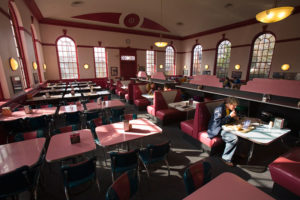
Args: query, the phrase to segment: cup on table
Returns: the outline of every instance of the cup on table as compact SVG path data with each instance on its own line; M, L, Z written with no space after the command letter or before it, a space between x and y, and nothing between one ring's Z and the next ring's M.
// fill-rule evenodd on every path
M24 111L26 114L30 114L32 110L31 109L29 105L25 105L24 107Z

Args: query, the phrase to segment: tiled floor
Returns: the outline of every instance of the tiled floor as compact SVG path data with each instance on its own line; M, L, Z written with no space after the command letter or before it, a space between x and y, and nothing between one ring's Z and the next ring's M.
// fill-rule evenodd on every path
M241 159L236 159L238 166L230 168L226 165L217 157L209 157L208 154L202 151L197 143L183 134L180 129L178 123L162 127L164 134L152 136L144 139L142 144L159 143L167 140L171 140L171 151L168 158L171 170L171 174L168 178L166 166L162 165L153 166L151 169L151 176L149 179L144 170L142 174L138 193L133 199L158 200L178 200L184 198L186 193L183 181L183 172L187 166L199 160L204 159L211 163L213 170L213 178L223 172L231 172L241 177L245 180L277 199L298 199L286 191L282 189L272 192L273 183L268 170L259 173L251 171L242 165L245 161ZM45 200L61 200L65 199L61 174L60 171L60 163L46 163L42 169L41 184L38 193L38 199ZM71 199L96 199L98 200L105 199L105 194L108 188L112 183L111 179L110 162L108 158L108 166L105 165L103 154L100 150L97 154L99 160L97 170L101 188L101 192L99 193L95 184L83 186L74 190L71 195ZM278 141L269 147L264 147L256 146L253 161L250 165L262 165L266 166L270 162L279 155L286 150ZM126 108L126 113L137 112L132 105ZM242 145L243 152L247 152L248 147L247 143ZM146 117L145 112L138 112L138 117ZM131 149L140 144L139 142L131 143ZM28 194L22 194L22 199L28 198Z

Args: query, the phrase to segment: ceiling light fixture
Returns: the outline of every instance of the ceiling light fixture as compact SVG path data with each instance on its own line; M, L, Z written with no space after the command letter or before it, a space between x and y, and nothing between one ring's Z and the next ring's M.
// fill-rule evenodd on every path
M286 18L291 15L293 10L294 10L294 7L286 6L288 7L277 7L277 0L274 0L274 8L269 9L261 12L256 15L257 22L258 21L259 21L263 23L272 23L280 21Z
M161 47L165 47L169 44L168 43L162 40L162 34L160 34L160 40L159 41L154 43L156 45L154 46ZM162 5L162 0L161 1L161 25L163 25L163 9L162 7L163 3Z

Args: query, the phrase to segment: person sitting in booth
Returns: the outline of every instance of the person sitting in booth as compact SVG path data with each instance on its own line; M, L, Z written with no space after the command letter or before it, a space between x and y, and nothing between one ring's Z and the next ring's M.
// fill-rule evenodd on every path
M233 165L232 161L231 161L236 149L238 140L238 137L232 133L224 130L222 130L222 126L229 123L239 119L238 118L235 108L236 108L238 104L238 100L236 98L232 97L228 97L225 101L226 102L222 104L214 109L214 112L209 122L208 127L207 134L208 132L208 137L212 139L213 138L219 135L223 138L222 139L225 143L225 148L222 157L223 161L229 166L233 166Z
M240 79L238 77L234 77L233 81L232 82L232 88L235 89L240 89L241 83Z
M170 84L164 84L163 92L164 91L170 91L171 89L169 85Z
M149 83L147 83L146 86L147 93L150 95L153 95L154 93L155 88L155 84L151 82Z
M229 78L227 77L226 77L223 83L223 88L231 88L231 82Z

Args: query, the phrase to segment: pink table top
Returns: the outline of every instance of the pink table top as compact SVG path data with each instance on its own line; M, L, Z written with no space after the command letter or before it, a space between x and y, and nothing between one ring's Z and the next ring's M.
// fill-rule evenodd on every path
M62 114L66 112L72 112L83 111L84 109L83 105L78 106L76 105L69 105L65 106L61 106L59 112L59 114Z
M157 134L162 132L162 129L151 122L149 120L141 118L141 119L134 120L130 120L129 124L132 124L132 128L129 132L125 132L123 126L123 122L116 123L112 124L104 125L97 127L96 128L96 133L100 142L101 147L102 146L108 146L117 144L133 140L152 135Z
M8 116L3 116L1 113L0 116L0 121L9 121L14 120L19 118L34 117L38 117L44 115L54 115L57 108L58 107L49 107L51 108L46 108L32 109L32 113L28 114L26 114L24 110L12 112L12 115Z
M226 172L220 175L205 185L201 187L191 194L183 200L197 200L201 199L214 200L242 200L240 199L247 200L274 200L272 197L250 184L234 174Z
M10 172L22 166L32 166L36 163L37 163L39 159L45 143L45 138L34 138L36 139L24 140L26 141L17 142L1 145L0 146L0 175Z
M106 101L102 101L102 105L100 105L97 103L96 102L86 103L87 110L102 109L108 108L119 107L125 107L125 104L119 100L110 100Z
M47 152L46 157L47 162L51 162L61 160L78 155L91 151L95 150L96 146L91 132L89 129L84 129L76 131L64 133L55 135L51 138L48 148ZM80 135L80 143L72 144L71 143L70 139L70 135L75 132L78 132Z

